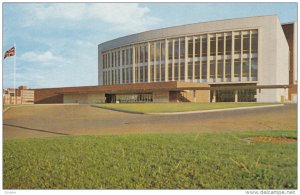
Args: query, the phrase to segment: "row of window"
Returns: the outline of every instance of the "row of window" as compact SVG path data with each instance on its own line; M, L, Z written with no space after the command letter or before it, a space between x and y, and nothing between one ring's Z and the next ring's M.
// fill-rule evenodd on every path
M166 60L171 61L188 58L203 58L216 55L220 56L238 54L257 53L258 47L258 34L257 30L245 30L247 31L228 32L200 35L189 37L182 37L170 39L167 40L167 45L165 40L161 40L153 42L136 45L112 50L102 53L102 65L104 69L129 65L136 64L148 64L148 58L150 59L150 63L165 63ZM151 53L147 53L149 49Z
M150 65L149 69L147 65L142 66L138 66L133 69L133 67L125 67L120 69L108 70L103 71L103 85L116 84L122 84L133 83L133 81L136 83L150 82L171 81L182 80L180 81L191 80L198 80L204 82L225 82L247 80L257 80L257 57L250 58L234 59L232 67L232 59L220 60L211 60L208 66L207 61L196 61L193 66L193 62L189 62L186 67L184 63L177 63L165 65L166 64L155 65ZM184 79L186 75L187 79Z

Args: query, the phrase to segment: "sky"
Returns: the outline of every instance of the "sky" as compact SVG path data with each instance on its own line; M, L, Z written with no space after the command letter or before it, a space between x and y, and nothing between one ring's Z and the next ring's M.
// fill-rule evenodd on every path
M25 85L31 88L41 88L98 85L98 75L97 46L101 43L119 37L154 29L192 23L243 17L267 15L278 15L281 23L297 22L297 3L4 3L2 11L2 54L16 44L16 86ZM3 88L14 87L14 57L9 57L2 61L2 68Z

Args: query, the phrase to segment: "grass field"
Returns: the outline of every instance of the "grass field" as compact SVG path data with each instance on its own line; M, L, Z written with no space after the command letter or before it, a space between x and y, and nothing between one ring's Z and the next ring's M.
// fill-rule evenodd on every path
M254 106L273 105L270 103L236 103L227 102L223 103L149 103L145 104L141 103L123 104L101 104L97 106L108 108L118 109L121 110L134 112L151 113L156 113L177 112L193 111L204 110L208 110L217 109L230 108L245 107Z
M199 189L268 189L297 188L297 143L260 143L248 142L240 139L250 136L296 137L297 131L254 131L250 132L209 132L193 133L112 135L98 136L72 136L45 138L33 138L9 140L4 140L4 170L3 175L4 189L47 189L51 188L70 189L109 189L113 188L156 189L194 188Z

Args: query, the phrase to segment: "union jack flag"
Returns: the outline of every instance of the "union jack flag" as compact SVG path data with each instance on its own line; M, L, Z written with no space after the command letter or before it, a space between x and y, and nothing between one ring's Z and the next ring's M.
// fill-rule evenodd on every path
M14 56L15 54L15 47L12 47L12 48L6 51L4 55L4 59L7 57Z

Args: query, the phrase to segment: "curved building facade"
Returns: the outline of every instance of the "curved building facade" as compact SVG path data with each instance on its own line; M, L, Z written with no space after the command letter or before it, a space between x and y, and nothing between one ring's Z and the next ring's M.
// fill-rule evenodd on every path
M287 89L281 86L289 84L289 47L281 25L277 16L264 16L260 17L255 17L208 22L185 25L149 31L119 38L114 40L103 43L98 46L98 52L99 62L98 66L99 72L98 81L99 85L118 85L140 83L167 82L176 81L194 83L203 83L207 84L211 87L218 87L243 86L244 90L216 90L210 91L210 101L237 101L237 97L241 101L279 102L287 97ZM257 86L265 86L263 89Z

